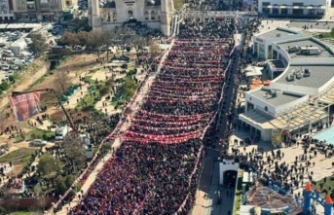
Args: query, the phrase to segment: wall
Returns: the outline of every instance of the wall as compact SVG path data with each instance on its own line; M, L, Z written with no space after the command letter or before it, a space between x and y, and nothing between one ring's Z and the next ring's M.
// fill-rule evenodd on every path
M234 160L227 160L223 159L223 161L219 163L219 181L221 185L223 184L223 180L224 172L227 170L233 170L238 172L239 168L239 163L235 163Z
M131 16L139 21L145 21L144 12L145 5L145 1L137 1L132 5L128 5L122 0L116 0L115 3L116 1L117 15L117 21L120 22L125 22L129 20L130 18L129 13L127 12L131 11L133 12L133 16Z
M263 129L259 130L261 131L261 139L262 141L266 141L267 142L272 140L272 129Z
M254 109L257 109L264 110L266 106L268 109L268 111L266 111L270 116L275 117L275 107L262 100L259 98L252 96L251 93L260 89L257 89L253 91L249 91L245 93L245 98L246 102L251 103L254 105Z
M155 29L160 29L160 22L147 22L148 27Z

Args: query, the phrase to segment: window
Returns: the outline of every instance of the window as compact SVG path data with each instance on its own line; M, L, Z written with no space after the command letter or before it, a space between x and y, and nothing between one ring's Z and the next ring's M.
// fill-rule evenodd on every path
M107 15L107 21L110 22L111 21L111 17L109 12Z
M281 9L281 14L286 15L288 14L288 10L286 9Z
M35 9L35 5L33 4L28 4L27 7L27 9Z
M67 0L66 3L67 6L71 6L71 1Z

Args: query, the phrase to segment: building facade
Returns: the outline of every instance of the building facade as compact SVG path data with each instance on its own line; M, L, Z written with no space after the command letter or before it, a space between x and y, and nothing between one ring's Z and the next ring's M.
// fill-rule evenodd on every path
M77 0L9 0L13 2L13 9L16 19L20 20L33 21L57 21L62 13L62 12L70 10L77 2Z
M112 29L123 24L127 22L135 21L147 24L147 26L155 29L159 29L166 35L170 35L170 27L171 17L173 10L173 1L165 0L147 1L149 0L116 0L100 5L99 1L91 0L89 2L89 14L90 24L93 30L107 30Z
M8 22L13 21L15 16L14 17L13 4L13 0L0 0L0 22Z
M286 18L290 17L301 18L321 18L325 16L328 12L331 7L331 0L275 0L258 0L258 9L259 13L269 17Z

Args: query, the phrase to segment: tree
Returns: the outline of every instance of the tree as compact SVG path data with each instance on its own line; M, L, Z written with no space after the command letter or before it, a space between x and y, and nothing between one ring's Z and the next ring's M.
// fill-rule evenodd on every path
M134 48L136 52L137 58L141 52L147 44L147 39L144 38L136 35L129 38L129 44L131 44Z
M67 187L65 182L65 178L61 176L58 176L56 179L56 187L57 193L62 194L67 190Z
M53 89L55 90L58 96L62 96L71 86L72 84L69 79L65 72L63 72L59 71L55 73L56 81L54 82L58 84L55 84Z
M173 0L174 9L178 11L181 11L183 7L183 3L182 0Z
M61 36L60 43L61 45L65 45L70 46L73 50L75 47L75 46L79 45L79 39L78 34L67 31L66 31L62 37Z
M117 97L122 97L127 100L130 99L133 95L137 88L137 84L133 79L129 77L125 77L124 80L123 84L120 86L117 92Z
M110 86L105 86L103 87L99 90L100 97L101 96L102 97L106 95L110 92L111 89Z
M115 45L116 44L115 37L116 39L116 35L111 31L104 31L102 35L102 40L105 46L106 46L107 54L107 62L109 59L109 51L110 47Z
M153 42L152 42L149 47L150 53L152 57L154 57L158 56L161 52L160 46L157 44Z
M47 47L46 44L46 39L41 35L43 34L37 33L32 33L30 36L32 42L29 44L29 48L33 53L36 57L42 56L44 52L45 52Z
M77 172L85 167L86 159L86 153L84 147L76 137L67 136L64 140L62 144L63 151L65 156L68 159L66 159L72 170L71 172L77 173L75 172Z
M37 166L37 171L41 174L46 175L44 176L49 176L52 174L56 174L60 173L61 169L61 162L55 158L50 154L48 153L44 153L40 158L39 162Z

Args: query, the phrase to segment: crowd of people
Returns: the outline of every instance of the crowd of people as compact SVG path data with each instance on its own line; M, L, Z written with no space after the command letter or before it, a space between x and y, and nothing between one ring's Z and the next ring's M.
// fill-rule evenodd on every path
M162 68L158 73L155 81L151 86L149 92L145 97L141 108L132 120L129 129L122 134L122 144L113 158L106 162L98 177L80 203L70 211L70 215L101 214L111 215L113 214L122 215L134 214L155 215L188 214L192 207L194 202L197 183L198 166L202 156L202 136L218 108L218 104L222 99L225 77L224 70L227 65L226 61L234 45L232 37L233 30L227 25L219 24L215 21L211 20L194 27L194 19L186 19L180 29L180 36L176 40Z

